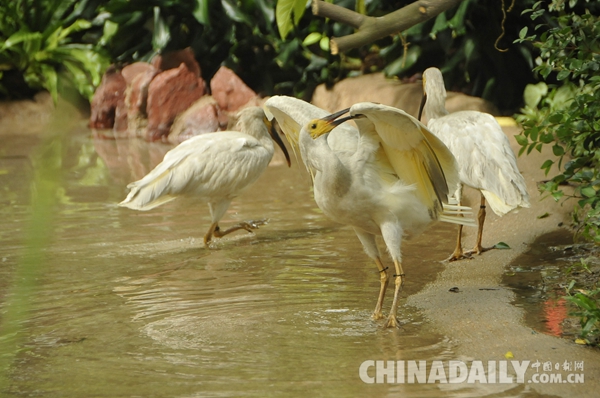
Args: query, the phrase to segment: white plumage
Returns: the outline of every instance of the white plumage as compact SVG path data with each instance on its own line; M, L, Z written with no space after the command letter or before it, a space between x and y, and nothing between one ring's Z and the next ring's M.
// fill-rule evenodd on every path
M428 120L427 127L433 133L448 147L455 157L458 165L460 182L481 192L481 205L478 218L479 227L476 245L470 253L475 252L479 254L486 249L481 245L486 200L497 215L501 216L519 207L529 207L530 204L525 182L517 167L516 158L508 140L500 126L492 115L476 111L462 111L449 114L445 107L446 92L441 72L435 68L429 68L423 74L424 96L423 107ZM459 228L457 247L450 260L455 260L464 257L461 241L461 232ZM462 184L454 195L457 200L461 200Z
M120 206L143 211L149 210L183 195L195 196L200 200L208 202L212 223L204 239L207 245L213 236L221 237L236 230L244 229L250 232L259 226L263 221L241 223L224 231L219 230L218 223L235 197L252 184L262 175L271 160L274 153L273 138L283 150L289 163L289 157L277 133L270 131L271 124L266 118L262 108L252 107L240 111L238 125L239 131L226 131L199 135L185 141L167 153L161 163L147 175L140 180L129 184L130 192Z
M456 188L459 180L454 158L444 145L413 117L398 109L373 103L359 103L349 108L350 117L336 120L348 109L326 117L327 112L303 101L287 97L272 97L265 104L266 111L274 116L293 146L299 147L303 161L313 176L314 195L316 203L325 214L336 222L352 226L368 255L375 261L380 273L381 287L373 318L382 319L382 305L388 281L388 274L381 260L375 237L381 235L395 266L395 294L387 326L397 326L396 316L399 293L404 276L401 264L401 242L403 237L419 234L425 227L438 220L459 223L472 223L472 221L456 215L457 211L470 209L446 205L448 191ZM340 124L351 118L356 122L358 129L348 124Z

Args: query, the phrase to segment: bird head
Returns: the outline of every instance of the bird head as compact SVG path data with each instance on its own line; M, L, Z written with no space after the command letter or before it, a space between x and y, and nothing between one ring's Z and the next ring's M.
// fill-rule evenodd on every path
M350 116L338 119L342 115L348 112L350 108L347 108L332 114L320 119L313 120L308 124L307 129L310 136L315 139L321 136L330 132L336 127L342 123L353 118L354 117Z
M444 104L447 95L442 74L439 69L432 67L425 70L422 75L423 85L423 95L419 109L418 118L419 122L421 119L422 113L429 95L432 101Z
M280 136L275 127L275 124L271 121L265 116L263 120L269 132L269 133L272 138L282 150L287 161L288 167L291 167L291 162L289 154Z

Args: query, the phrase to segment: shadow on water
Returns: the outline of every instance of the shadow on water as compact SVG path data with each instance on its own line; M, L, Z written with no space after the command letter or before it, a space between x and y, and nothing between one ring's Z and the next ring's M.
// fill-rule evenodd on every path
M268 217L271 221L254 234L239 233L217 241L212 249L204 248L202 238L209 223L207 205L183 198L148 212L137 212L115 205L126 196L126 184L146 174L162 157L169 147L137 141L100 141L92 139L89 130L83 129L71 137L62 162L64 176L58 199L55 232L50 246L45 249L46 263L32 295L29 317L23 326L25 339L12 366L9 391L13 396L76 397L172 396L185 397L293 396L480 396L488 394L480 385L458 386L453 390L438 384L364 384L357 375L360 364L366 360L454 360L451 340L437 333L414 308L400 305L401 330L389 330L370 318L379 288L378 274L351 229L331 223L320 213L311 197L309 179L297 164L290 170L281 163L271 166L255 186L234 201L222 222L224 226L241 220ZM18 165L5 151L0 158L0 180L3 191L0 261L0 281L10 281L23 247L21 225L29 214L29 183L32 171L25 160ZM406 281L403 297L413 294L435 279L454 244L455 226L440 224L403 246ZM22 142L14 150L27 155L28 144ZM0 282L2 306L9 286ZM392 297L389 293L383 311L389 311ZM19 141L11 136L2 138L7 143Z
M568 316L573 310L572 305L565 300L566 289L571 278L567 276L568 270L577 260L573 258L573 251L572 236L567 230L558 230L538 237L528 251L517 258L509 265L501 283L512 289L516 295L514 305L523 308L525 312L525 323L535 331L555 336L574 338L576 331L574 324L578 323L578 319Z

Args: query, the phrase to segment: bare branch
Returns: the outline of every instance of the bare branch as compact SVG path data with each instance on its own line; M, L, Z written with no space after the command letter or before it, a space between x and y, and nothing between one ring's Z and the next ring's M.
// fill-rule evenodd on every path
M455 6L463 0L419 0L389 14L378 18L366 16L345 8L319 0L314 0L312 6L313 14L346 24L358 30L354 33L346 36L331 39L330 43L331 53L335 54L354 48L369 44L381 38L401 32L413 26L432 18L445 11Z
M364 15L343 7L338 6L332 3L328 3L323 1L312 1L312 10L313 14L326 18L330 18L336 21L350 26L356 29L358 29L364 21L368 17Z

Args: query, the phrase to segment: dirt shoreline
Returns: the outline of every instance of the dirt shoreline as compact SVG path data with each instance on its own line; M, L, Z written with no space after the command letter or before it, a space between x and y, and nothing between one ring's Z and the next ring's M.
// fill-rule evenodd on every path
M482 361L495 360L504 360L507 352L511 352L518 361L525 360L558 363L584 361L585 383L579 384L524 384L524 391L532 390L538 393L569 397L597 396L598 383L595 379L600 373L600 350L584 346L580 346L569 340L534 332L524 324L524 310L511 304L515 294L500 283L507 266L520 255L525 252L536 238L570 223L570 213L573 205L557 203L550 199L541 200L535 184L547 178L539 167L549 156L535 152L518 158L518 165L526 180L531 199L532 208L519 210L500 218L488 210L484 234L484 246L503 241L510 246L511 250L492 250L472 259L445 264L445 268L435 281L416 294L408 297L407 304L420 308L432 326L451 339L455 345L455 352L459 357ZM514 149L516 154L519 148L512 136L519 132L518 127L504 127ZM474 229L469 229L462 241L467 249L474 244ZM469 205L478 204L478 192L467 192ZM496 385L500 391L515 387ZM459 293L448 292L453 287L459 287ZM571 233L564 228L565 234ZM547 213L546 217L539 217Z

